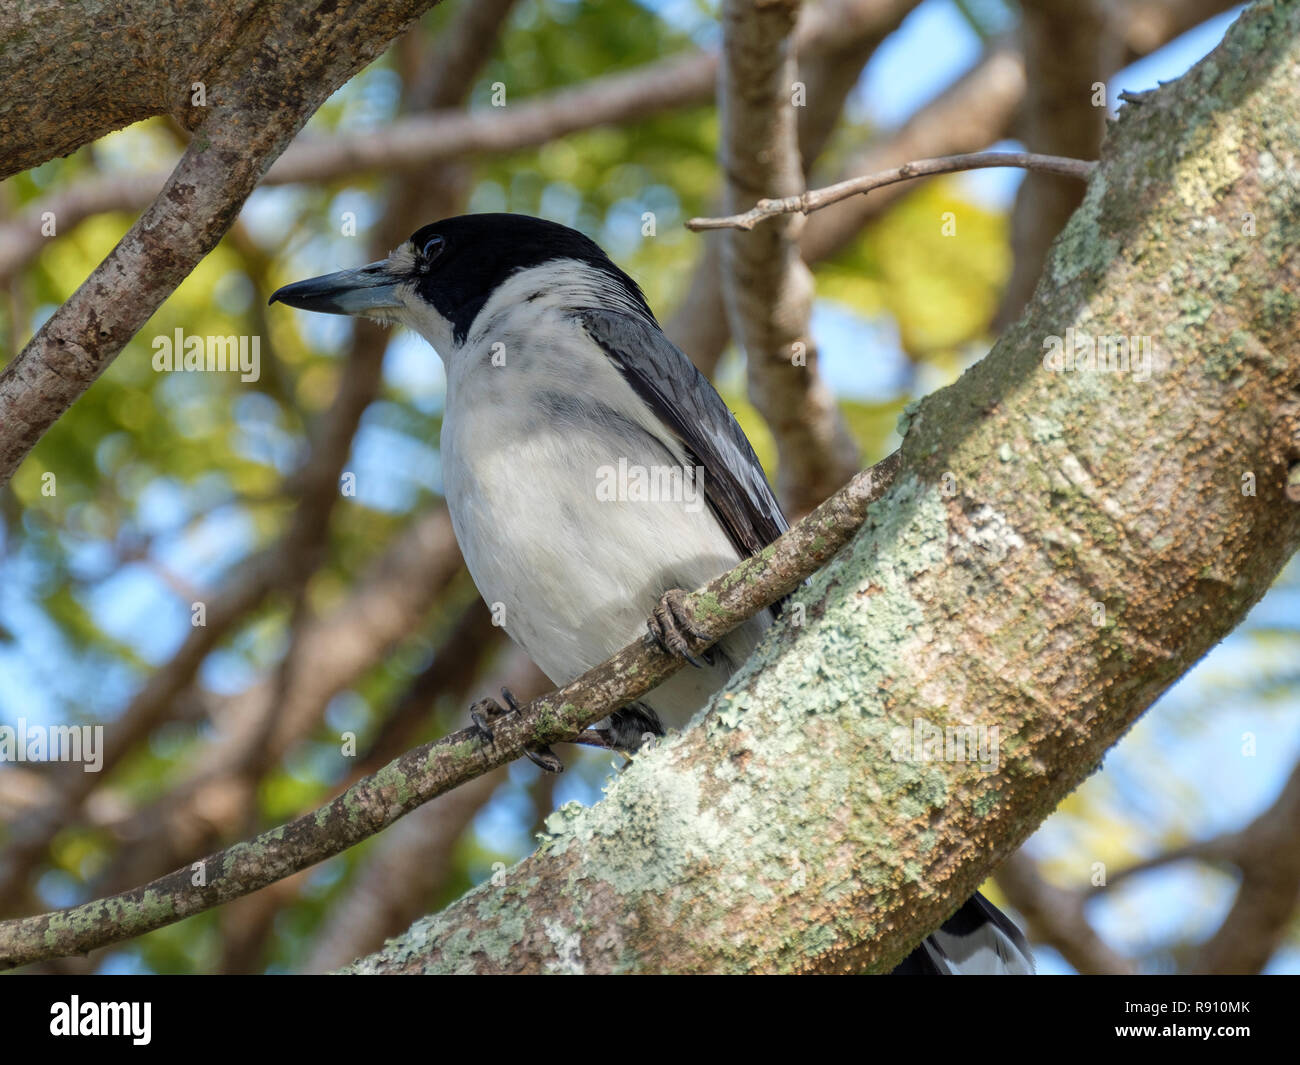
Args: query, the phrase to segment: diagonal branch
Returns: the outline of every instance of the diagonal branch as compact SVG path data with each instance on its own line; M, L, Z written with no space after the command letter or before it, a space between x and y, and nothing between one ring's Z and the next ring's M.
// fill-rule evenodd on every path
M985 168L1010 167L1060 175L1086 181L1096 167L1096 162L1027 153L1007 152L978 152L939 158L913 161L883 172L849 179L824 188L776 199L763 199L745 213L723 217L690 219L686 224L687 228L696 231L719 229L737 229L749 231L762 221L796 213L806 215L854 196L863 195L879 188L917 178Z
M383 829L422 804L519 757L525 749L568 740L615 709L639 698L677 671L682 664L646 635L564 688L529 703L519 713L493 721L494 741L487 744L470 728L409 751L318 810L131 891L64 910L0 923L0 969L83 952L139 935L238 898L335 855ZM692 642L692 651L700 653L749 617L791 592L839 551L863 523L868 506L892 484L900 463L897 454L858 475L837 494L768 547L687 598L697 628L707 638Z

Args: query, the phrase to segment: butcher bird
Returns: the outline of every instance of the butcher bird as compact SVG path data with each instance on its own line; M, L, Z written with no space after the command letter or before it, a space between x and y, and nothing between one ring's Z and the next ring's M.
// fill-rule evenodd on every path
M295 308L401 324L425 338L444 363L447 385L440 449L445 500L464 560L481 595L503 621L504 628L556 685L565 685L634 640L646 625L664 648L691 663L596 730L609 747L632 752L649 736L684 726L751 654L780 605L747 621L698 657L685 637L694 634L681 597L758 552L788 527L749 440L712 384L664 334L639 286L588 237L566 226L520 214L488 213L454 217L423 226L383 261L289 284L270 297ZM1030 973L1033 964L1024 938L1013 923L977 893L900 964L895 973ZM562 768L552 750L528 752L544 768ZM475 712L477 726L490 739L491 721Z

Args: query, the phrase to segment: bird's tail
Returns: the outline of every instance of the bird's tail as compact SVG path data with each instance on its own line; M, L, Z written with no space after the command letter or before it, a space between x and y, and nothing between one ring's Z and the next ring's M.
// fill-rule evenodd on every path
M894 975L1034 975L1034 962L1025 937L1009 919L977 892L934 933L925 940L892 971Z

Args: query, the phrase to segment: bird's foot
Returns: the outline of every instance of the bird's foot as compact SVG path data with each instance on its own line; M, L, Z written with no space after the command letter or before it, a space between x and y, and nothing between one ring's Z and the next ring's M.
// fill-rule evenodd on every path
M503 687L500 692L507 706L503 707L490 697L479 700L470 707L470 715L474 731L487 743L494 743L494 734L491 728L491 722L512 713L518 713L521 708L516 698L508 688ZM545 771L557 773L562 772L565 766L549 746L532 749L525 749L524 753L528 758Z
M477 701L471 705L469 712L472 731L484 742L490 744L495 742L495 736L489 722L505 713L502 707L494 700L489 697Z
M686 601L687 593L681 589L672 589L664 594L647 623L648 632L664 650L698 668L706 668L711 657L706 651L702 660L690 651L687 636L700 641L709 638L696 625Z

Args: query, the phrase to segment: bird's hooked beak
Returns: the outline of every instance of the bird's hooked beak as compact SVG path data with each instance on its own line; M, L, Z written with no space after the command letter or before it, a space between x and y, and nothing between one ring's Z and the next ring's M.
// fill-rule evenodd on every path
M333 314L379 316L385 311L393 311L401 306L396 289L407 279L394 269L390 258L355 269L341 271L286 285L273 293L267 304L272 304L278 301L299 309Z

